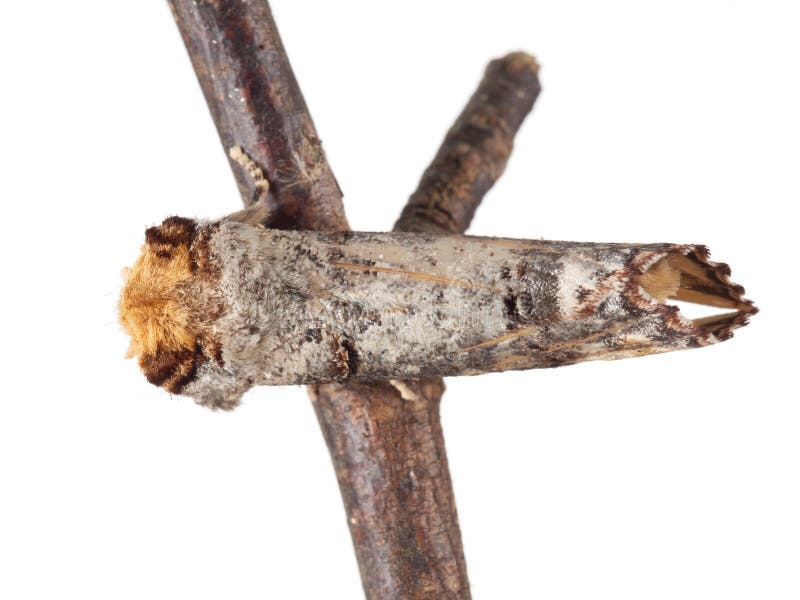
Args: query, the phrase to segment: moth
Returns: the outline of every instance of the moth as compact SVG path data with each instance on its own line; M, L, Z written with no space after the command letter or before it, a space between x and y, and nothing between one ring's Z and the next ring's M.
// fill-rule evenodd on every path
M583 243L426 234L291 231L263 228L263 208L255 207L211 222L173 216L146 230L140 257L128 272L119 303L120 322L131 339L131 349L149 382L213 408L231 409L253 385L287 385L465 375L499 371L562 366L588 360L623 358L704 346L729 338L756 310L741 287L730 282L728 266L710 261L705 247L696 245ZM670 298L720 308L717 315L695 320L685 318Z

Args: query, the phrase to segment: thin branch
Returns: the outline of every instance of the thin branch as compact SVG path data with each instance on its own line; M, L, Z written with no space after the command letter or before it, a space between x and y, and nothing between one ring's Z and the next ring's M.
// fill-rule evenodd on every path
M416 381L412 383L325 385L310 389L316 391L315 406L321 427L332 456L346 509L366 595L369 600L388 599L469 599L470 592L439 414L439 403L444 387L440 379Z
M434 160L424 173L417 189L410 198L395 226L395 231L449 233L463 233L468 227L483 197L502 174L513 147L513 140L526 115L530 112L541 89L538 76L539 67L534 58L526 53L515 52L490 63L480 84L463 111L447 134Z
M168 0L186 46L246 207L257 194L256 184L246 171L229 154L231 147L241 146L249 157L265 169L270 189L271 226L284 229L347 230L348 226L341 200L342 194L327 162L312 120L289 63L268 4L265 0L245 2L234 0Z
M339 479L364 585L369 599L415 598L469 599L470 592L455 502L439 416L440 401L445 388L442 379L398 381L391 385L330 385L317 387L315 406ZM395 227L395 231L464 233L483 197L503 171L513 145L513 138L539 93L538 66L530 55L515 53L491 62L479 87L447 135L437 155L425 173Z
M367 598L470 598L467 577L438 411L443 386L440 380L385 384L324 385L310 389L323 433L330 448L345 505ZM169 0L227 154L232 146L242 146L249 156L264 167L270 186L268 202L274 213L270 225L281 228L347 230L340 191L331 172L279 38L266 0ZM463 231L484 194L501 172L511 146L511 139L538 91L538 79L522 66L518 82L513 74L493 77L491 66L482 87L487 89L486 101L476 94L447 139L462 140L439 154L455 157L430 167L431 180L424 179L414 197L420 209L397 226L405 230L432 230L424 224L438 211L448 216L435 230ZM465 135L474 126L472 116L491 103L492 91L509 102L496 102L500 112L508 108L512 116L478 122L488 137ZM238 163L230 162L246 206L256 194L254 183ZM460 144L464 144L465 157L478 157L477 163L459 161ZM495 140L495 128L503 130L494 143L484 145L486 139Z

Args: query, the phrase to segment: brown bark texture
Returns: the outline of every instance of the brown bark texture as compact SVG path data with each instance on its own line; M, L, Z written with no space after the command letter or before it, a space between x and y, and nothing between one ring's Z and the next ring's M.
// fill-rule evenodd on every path
M389 599L469 599L471 595L439 413L444 384L440 377L375 384L336 384L314 387L317 414L334 463L368 600ZM454 124L409 202L415 207L403 212L394 231L462 233L467 229L478 205L503 169L512 147L513 138L540 91L538 66L533 58L520 52L491 62L479 88Z
M271 213L271 226L283 229L343 230L349 229L341 200L342 194L325 158L321 143L281 42L269 5L265 0L168 0L187 49L246 206L251 203L257 192L254 180L228 153L237 144L264 170L271 188L267 200Z
M444 387L440 379L374 384L332 384L309 388L332 457L346 510L367 599L470 598L469 586L438 409ZM271 188L267 201L272 214L271 227L292 229L347 230L339 187L324 157L319 140L283 48L266 0L168 0L186 45L225 150L239 144L264 169ZM501 173L511 147L513 136L539 91L538 71L532 58L519 53L493 63L477 93L451 131L414 196L416 208L403 215L397 230L464 232L486 190ZM230 162L246 206L257 192L254 182L235 160Z
M458 118L448 132L436 156L424 173L415 192L411 196L394 227L395 231L446 233L463 233L468 227L483 197L502 174L512 150L514 137L541 91L538 74L539 68L534 58L524 52L516 52L490 62L479 86Z

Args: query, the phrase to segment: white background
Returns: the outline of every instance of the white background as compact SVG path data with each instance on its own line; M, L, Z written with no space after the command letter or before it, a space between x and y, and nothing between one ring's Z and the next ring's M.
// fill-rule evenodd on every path
M480 209L471 232L484 235L625 242L700 242L710 245L713 259L728 262L762 312L730 342L699 350L611 363L449 380L442 414L474 598L479 599L797 599L800 595L800 414L797 386L797 222L800 112L798 11L793 1L576 2L446 1L375 2L274 0L273 7L294 67L342 188L351 224L362 231L388 229L491 58L518 48L535 53L541 63L544 92L523 129L505 175ZM3 388L0 418L0 597L5 599L360 598L360 582L333 470L309 401L301 388L261 388L248 394L241 408L230 414L213 413L147 384L133 361L123 360L126 343L114 316L120 268L134 261L146 227L171 214L214 217L240 208L237 190L166 2L84 2L13 2L2 9L0 155Z

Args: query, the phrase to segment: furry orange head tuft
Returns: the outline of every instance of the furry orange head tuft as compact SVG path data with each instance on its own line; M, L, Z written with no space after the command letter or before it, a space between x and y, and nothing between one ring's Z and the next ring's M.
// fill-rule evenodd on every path
M172 216L159 226L146 230L146 242L134 266L122 273L126 280L118 305L120 323L131 338L128 357L137 356L141 367L151 382L172 389L193 374L195 364L194 357L199 335L191 306L190 285L193 277L190 247L196 228L194 221Z

